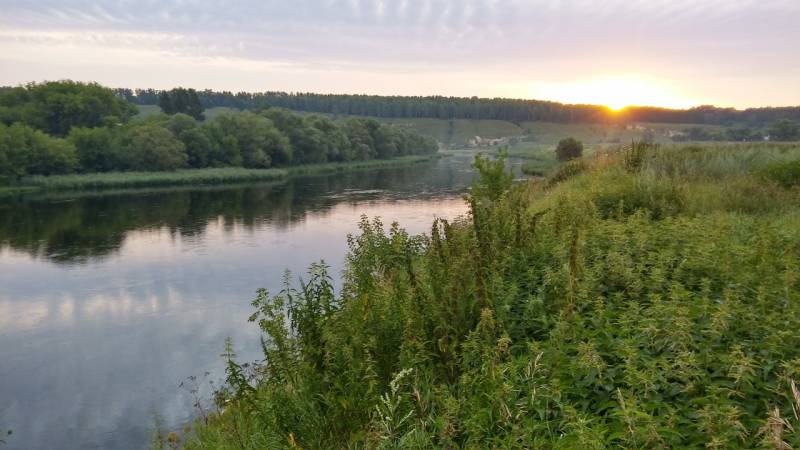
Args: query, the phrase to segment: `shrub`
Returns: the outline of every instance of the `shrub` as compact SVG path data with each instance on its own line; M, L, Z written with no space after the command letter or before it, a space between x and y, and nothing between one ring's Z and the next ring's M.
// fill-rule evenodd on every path
M623 166L627 172L632 173L638 172L641 169L647 154L652 151L657 151L659 147L658 144L647 142L632 142L630 146L623 149Z
M106 128L92 128L77 127L72 128L68 136L68 140L75 146L81 170L85 172L105 172L114 170L124 166L124 158L121 152L117 141L118 137L112 129Z
M548 185L553 186L580 174L587 170L589 166L584 160L570 160L560 166L556 172L548 179Z
M126 165L129 170L149 171L172 170L185 167L187 163L187 156L184 145L170 131L157 125L146 124L132 127L125 132L122 139L122 145L125 155Z
M560 140L555 151L558 161L567 161L581 157L583 153L583 143L571 137Z
M795 160L793 161L789 161L774 163L762 170L762 176L765 178L775 182L784 187L788 188L800 185L800 160Z
M266 337L262 341L266 361L255 386L243 382L230 357L225 409L206 423L199 422L185 442L186 449L327 448L535 448L539 449L664 448L797 448L800 444L800 397L795 382L800 379L800 231L799 196L741 171L742 159L721 157L740 148L675 151L665 161L675 170L627 173L624 158L609 158L581 177L544 190L537 182L514 187L499 181L500 161L476 160L481 175L469 219L434 222L428 235L410 236L395 224L387 231L380 221L362 218L359 235L348 237L349 249L341 292L336 296L324 266L314 265L297 290L288 285L275 297L259 289L253 317ZM712 203L688 212L685 206L704 190L715 190ZM577 159L562 166L562 182L586 169L586 162ZM783 205L763 201L772 189L784 192ZM727 198L756 199L751 203Z
M27 175L49 175L70 173L77 167L78 161L75 148L71 143L63 139L51 137L40 131L19 123L6 127L0 123L0 175L9 175L13 177L19 177Z

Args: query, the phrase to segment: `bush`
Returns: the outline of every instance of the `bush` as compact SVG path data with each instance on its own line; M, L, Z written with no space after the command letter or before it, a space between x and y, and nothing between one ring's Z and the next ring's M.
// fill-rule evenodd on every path
M800 185L800 160L796 160L792 161L774 163L762 170L762 176L786 188L790 188Z
M647 142L632 142L630 146L623 149L623 165L626 171L630 173L636 173L641 169L647 154L652 151L658 151L659 145Z
M548 185L553 186L580 174L587 170L589 166L584 160L571 160L561 165L558 169L548 180Z
M223 114L216 117L213 122L219 126L224 135L234 138L230 143L235 143L236 151L240 155L243 166L249 168L266 168L271 166L273 161L292 161L292 147L286 136L279 131L270 119L248 112L235 114Z
M378 220L361 219L359 234L348 238L347 266L338 296L324 266L315 264L297 288L287 285L276 296L259 289L251 318L261 329L265 365L258 370L254 387L226 351L227 385L220 391L225 409L196 425L185 441L185 449L328 448L534 448L538 449L797 448L800 444L800 396L795 386L800 377L800 197L769 183L755 198L765 207L726 201L730 197L754 197L754 176L718 161L723 154L740 148L707 149L713 156L698 159L695 151L676 151L669 156L670 166L692 170L627 172L622 157L609 158L581 177L542 191L539 182L508 187L499 175L500 162L481 160L470 215L452 222L436 220L427 235L411 236L395 224L388 229ZM689 211L684 207L702 190L716 190L715 202ZM783 205L762 201L771 188L784 192ZM587 164L579 159L563 165L565 174L583 171Z
M567 161L581 157L583 153L583 143L571 137L560 140L555 151L558 161Z
M146 124L132 127L125 132L122 139L122 146L125 156L127 170L149 171L172 170L186 167L188 158L183 144L168 130L159 126Z
M22 124L17 123L9 127L0 124L0 175L19 177L27 175L44 175L65 174L74 171L78 164L78 159L75 148L71 143L63 139L51 137L44 133Z
M15 88L0 95L0 104L12 110L4 114L54 136L66 136L72 127L95 127L106 126L120 122L125 122L136 113L136 107L116 96L113 90L101 86L95 83L83 83L71 81L58 81L38 84L32 83L24 87Z
M68 139L76 148L80 169L84 172L105 172L119 169L124 166L124 158L119 148L118 137L112 129L106 128L92 128L76 127L71 129Z

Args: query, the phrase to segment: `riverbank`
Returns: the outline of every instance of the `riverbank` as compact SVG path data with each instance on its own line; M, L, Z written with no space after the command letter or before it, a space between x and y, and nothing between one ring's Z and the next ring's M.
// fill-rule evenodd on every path
M223 355L228 381L216 395L218 412L204 411L193 427L156 441L154 448L180 443L184 449L341 448L757 448L777 442L794 448L800 445L800 396L795 387L800 378L800 190L800 147L711 145L659 148L644 143L562 165L547 180L513 184L502 162L478 164L481 177L472 190L471 214L457 221L435 221L428 236L420 237L364 218L360 234L351 237L343 288L335 295L328 270L314 264L298 290L286 289L275 297L260 289L251 319L262 330L265 365L254 371L236 362L230 342Z
M195 169L159 172L117 172L48 176L34 176L24 178L17 184L0 188L0 196L28 194L45 191L95 190L198 185L213 185L273 181L279 181L292 176L323 174L360 170L395 167L420 163L443 157L443 155L410 156L388 159L307 165L268 169L249 169L236 167Z

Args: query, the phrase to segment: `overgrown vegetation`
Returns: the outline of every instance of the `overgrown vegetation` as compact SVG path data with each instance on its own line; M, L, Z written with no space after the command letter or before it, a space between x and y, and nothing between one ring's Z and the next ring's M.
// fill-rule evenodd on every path
M558 160L563 162L578 158L580 158L583 154L583 143L573 138L570 137L560 140L555 150L556 156Z
M161 106L172 115L157 114L138 120L130 120L136 109L109 89L97 85L65 81L29 85L0 92L0 175L7 184L27 175L50 175L120 171L168 171L191 168L243 167L249 169L260 169L332 162L346 162L432 154L439 150L436 142L404 128L380 123L372 119L352 119L340 124L324 117L302 116L282 109L266 108L258 111L221 114L206 122L195 120L202 117L202 108L193 90L178 89L162 93Z
M470 216L451 222L435 220L428 235L411 236L398 226L362 218L359 235L352 236L342 291L337 296L324 263L312 265L306 281L294 289L288 280L277 296L259 290L251 319L263 332L264 363L253 381L242 377L237 364L227 357L229 384L218 399L219 411L200 420L180 439L187 449L336 448L779 448L800 447L800 332L800 196L795 183L773 182L763 176L773 164L800 160L800 148L784 146L634 147L600 154L589 160L574 160L584 168L560 179L508 187L501 163L475 161L481 176L469 197Z

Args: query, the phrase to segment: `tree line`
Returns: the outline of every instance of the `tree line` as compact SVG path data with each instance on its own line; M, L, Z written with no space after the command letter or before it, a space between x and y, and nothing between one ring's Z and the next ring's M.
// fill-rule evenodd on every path
M605 106L593 105L570 105L547 101L501 98L418 96L341 95L335 94L293 93L274 91L256 93L204 90L197 93L201 104L207 108L221 106L242 109L257 109L268 105L300 111L334 114L400 118L475 119L490 119L516 122L539 121L575 123L644 122L675 123L686 123L730 126L738 124L757 127L763 127L780 120L800 121L800 107L777 107L751 108L743 110L710 106L701 106L683 110L654 107L630 107L615 113ZM117 93L131 102L138 104L157 104L161 92L153 89L118 89Z
M162 114L135 119L136 107L114 91L94 83L58 81L0 90L0 176L15 178L24 176L117 171L158 171L188 168L225 167L267 168L303 164L349 161L435 153L438 147L434 140L416 134L406 128L383 124L373 119L351 119L340 122L313 115L302 116L280 108L270 108L220 115L209 121L199 121L186 113ZM184 90L166 96L165 104L175 105L174 98L190 99L172 111L192 109L191 94Z
M795 122L785 119L780 119L763 129L758 129L740 125L718 131L713 131L697 126L684 129L682 133L672 137L672 141L681 142L716 141L750 142L754 142L766 140L775 141L795 141L800 140L800 122Z

